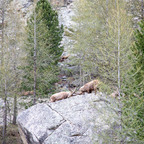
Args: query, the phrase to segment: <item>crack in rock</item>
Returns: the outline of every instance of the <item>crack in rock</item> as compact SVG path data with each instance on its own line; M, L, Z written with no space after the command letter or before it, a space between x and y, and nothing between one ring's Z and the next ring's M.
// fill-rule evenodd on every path
M71 135L71 137L80 136L85 136L83 134L77 133L79 134L75 134Z
M64 121L54 129L54 130L50 135L49 134L47 138L51 136L55 131L56 130L63 124L67 121L66 120ZM49 128L49 130L50 130L50 129Z
M65 122L66 122L65 118L64 121L62 119L63 122L58 125L55 126L47 129L51 130L56 130L59 126Z
M74 125L70 120L66 119L65 118L64 116L54 109L48 104L47 104L49 107L50 108L61 116L64 120L69 122L70 124Z
M105 102L109 104L111 104L108 100L101 98L97 100L92 101L95 102L101 102L101 101Z

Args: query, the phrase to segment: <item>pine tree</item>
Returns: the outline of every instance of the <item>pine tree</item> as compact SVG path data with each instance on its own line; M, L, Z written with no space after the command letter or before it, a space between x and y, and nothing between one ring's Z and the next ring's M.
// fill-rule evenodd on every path
M41 13L41 19L45 22L46 26L49 31L50 35L50 43L51 45L49 49L50 53L51 54L53 55L53 59L56 64L57 64L58 61L63 51L63 47L61 45L62 35L63 31L63 27L61 24L61 27L59 26L58 15L56 11L52 9L52 8L49 2L47 1L49 0L42 0L38 1L37 5L36 10ZM49 45L49 43L45 44L48 45ZM49 39L49 36L48 37Z
M134 36L135 42L131 48L131 49L133 53L129 56L132 62L132 66L133 66L130 70L128 74L128 79L124 81L125 85L124 88L124 92L126 96L126 98L122 100L124 105L123 108L123 116L124 114L123 122L125 126L125 135L130 138L131 142L136 143L143 143L144 139L144 135L143 131L144 125L144 83L144 39L144 21L141 21L139 24L139 28L135 31Z
M133 70L135 81L136 79L136 82L139 86L141 89L140 89L142 97L144 94L144 21L142 20L139 24L139 29L137 29L134 35L135 39L135 43L133 47L132 46L132 50L134 55L134 72Z
M41 0L36 4L35 11L34 13L33 13L28 21L28 23L26 31L27 38L25 46L26 54L27 55L26 60L27 61L25 65L24 71L25 71L24 81L22 84L22 88L26 90L33 90L33 84L35 85L34 87L39 95L47 94L52 91L54 86L53 85L57 80L58 68L57 63L63 51L63 47L60 46L60 42L62 37L62 30L59 26L57 14L51 7L47 0L45 1Z

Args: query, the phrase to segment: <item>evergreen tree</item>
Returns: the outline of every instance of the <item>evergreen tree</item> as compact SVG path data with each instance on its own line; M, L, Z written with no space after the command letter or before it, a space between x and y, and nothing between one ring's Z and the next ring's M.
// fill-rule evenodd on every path
M139 28L136 30L134 34L135 42L132 48L131 48L133 53L130 56L133 66L130 70L128 74L128 78L129 79L125 80L124 92L126 96L127 97L123 99L123 105L124 103L123 110L123 116L124 116L123 120L124 126L125 124L124 131L125 135L130 138L131 143L140 143L140 144L144 142L144 135L143 131L144 127L144 40L144 21L141 21L139 24Z
M141 21L139 24L139 29L137 29L134 35L135 39L135 43L133 47L132 46L132 50L134 55L134 71L133 69L134 77L135 79L137 84L138 84L141 89L140 88L141 94L142 95L144 95L144 21Z
M63 51L63 47L59 46L62 38L62 28L59 27L58 19L57 14L51 7L48 1L46 0L40 0L36 5L34 13L33 13L28 21L28 24L26 30L26 36L27 38L25 46L26 54L26 63L24 68L23 68L25 72L24 80L22 84L22 88L26 90L33 90L33 85L35 90L36 89L38 94L47 94L52 91L53 91L54 86L53 85L57 80L58 68L57 63Z
M52 9L52 8L49 2L47 1L49 0L41 0L39 1L38 1L37 5L36 10L41 13L41 20L43 20L45 22L46 26L49 31L50 37L50 43L51 45L49 49L50 54L54 55L53 56L53 59L55 63L57 63L63 51L63 47L61 45L60 47L61 43L63 30L63 26L59 27L58 15L56 11ZM49 43L48 43L45 45L49 45Z

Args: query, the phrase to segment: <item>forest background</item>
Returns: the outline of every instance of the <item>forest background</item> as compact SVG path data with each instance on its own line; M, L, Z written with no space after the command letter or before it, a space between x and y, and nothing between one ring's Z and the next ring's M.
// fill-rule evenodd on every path
M87 81L98 77L102 82L100 90L108 95L118 89L119 111L118 115L119 117L119 129L113 129L116 134L115 139L110 139L108 135L104 134L102 135L107 143L114 142L125 143L129 140L130 143L144 143L144 135L143 131L144 127L144 50L144 4L143 0L136 1L132 0L127 1L123 0L95 0L91 1L85 0L78 0L74 2L75 8L75 14L73 18L75 25L71 28L67 34L72 40L72 47L68 51L71 55L69 64L74 65L78 65L79 79L81 87ZM32 91L33 97L32 104L35 104L39 96L48 97L55 89L55 83L59 81L58 76L60 69L58 62L64 50L63 46L61 46L61 42L63 34L63 26L59 25L57 12L55 11L47 0L34 1L34 7L32 15L29 18L26 27L22 27L21 14L19 14L10 0L0 0L0 17L1 21L0 26L0 78L0 95L4 102L4 109L2 135L2 143L6 144L7 115L8 107L8 97L14 97L13 124L16 124L17 108L17 97L19 97L23 91Z

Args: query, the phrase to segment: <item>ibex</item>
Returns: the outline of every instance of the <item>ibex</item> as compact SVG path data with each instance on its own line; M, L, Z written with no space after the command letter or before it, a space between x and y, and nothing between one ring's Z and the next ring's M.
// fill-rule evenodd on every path
M60 92L55 94L50 97L50 101L53 102L60 100L65 99L70 97L75 93L76 89L74 91Z
M62 56L60 60L58 61L62 62L70 56L71 55L66 55L68 56Z
M79 93L77 94L83 94L84 92L91 93L93 91L95 91L95 95L96 93L97 88L98 90L98 84L99 86L100 82L99 80L94 80L92 81L87 83L79 89Z
M22 92L22 94L20 95L24 96L33 95L34 93L34 91L25 91L27 92Z

